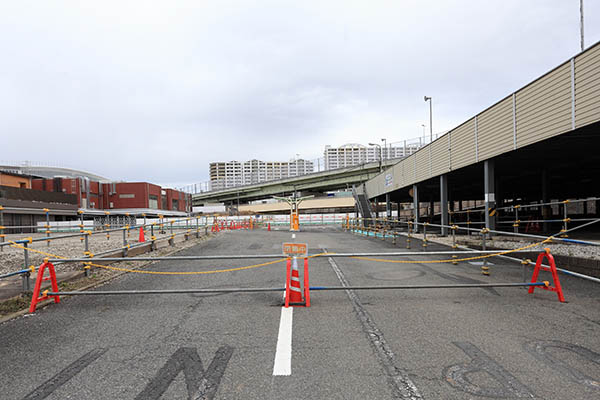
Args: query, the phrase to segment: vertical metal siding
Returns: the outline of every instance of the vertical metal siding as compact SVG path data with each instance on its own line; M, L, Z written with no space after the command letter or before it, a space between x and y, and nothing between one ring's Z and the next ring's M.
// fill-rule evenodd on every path
M485 160L513 149L514 145L513 130L513 118L512 95L492 107L478 115L478 142L479 148L478 150L479 160Z
M576 128L595 122L600 120L600 44L579 55L575 60L575 102Z
M570 63L565 63L558 68L522 89L516 93L517 111L517 144L519 148L544 139L561 134L571 129L571 94Z
M452 171L475 162L475 149L473 137L474 133L474 118L473 118L451 131L452 139L451 153L452 161Z
M416 158L416 163L417 167L416 174L416 180L417 182L428 179L430 175L429 156L429 151L428 146L421 149L415 154Z
M449 171L449 161L448 140L446 136L443 136L432 143L431 147L432 159L432 172L431 176L443 174Z

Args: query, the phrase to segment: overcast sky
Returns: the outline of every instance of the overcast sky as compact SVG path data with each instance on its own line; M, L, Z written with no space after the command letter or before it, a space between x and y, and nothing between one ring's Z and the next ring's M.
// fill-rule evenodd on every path
M208 180L208 162L252 159L287 160L296 156L310 159L322 156L324 146L351 142L398 141L419 136L430 119L423 95L433 96L433 132L447 131L579 52L579 0L299 1L52 1L0 0L0 161L32 161L82 169L117 180L140 180L176 186ZM586 47L600 40L600 1L584 0Z

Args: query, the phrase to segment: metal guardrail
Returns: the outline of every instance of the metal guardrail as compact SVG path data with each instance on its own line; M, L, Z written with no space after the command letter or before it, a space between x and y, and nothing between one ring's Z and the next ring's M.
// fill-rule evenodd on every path
M48 296L64 296L66 295L73 296L123 295L162 294L183 294L206 293L242 293L265 292L280 292L285 291L285 288L277 287L269 288L233 288L211 289L202 288L194 289L138 290L102 291L75 291L53 292L49 291L44 294ZM398 285L364 286L310 286L308 290L315 291L378 290L404 290L427 289L438 289L442 288L451 289L484 288L509 287L543 287L548 285L544 282L537 282L533 283L515 283L449 284L419 285Z
M422 246L426 248L428 244L427 231L428 226L449 228L452 235L452 248L456 249L461 248L467 251L473 251L467 247L458 246L456 242L456 231L461 230L476 231L481 236L483 252L486 250L486 240L489 234L493 233L510 236L531 238L543 240L537 244L553 241L559 241L564 243L590 245L591 246L600 246L600 243L562 238L557 238L553 236L546 237L537 235L521 234L509 232L490 230L486 228L481 229L465 228L454 225L447 225L424 223L416 223L412 221L405 221L385 219L374 219L378 223L385 227L386 225L390 227L389 231L393 232L391 236L395 244L397 232L395 231L393 225L405 224L407 226L406 237L407 248L411 247L411 239L419 225L423 227L423 242ZM345 229L356 230L360 228L360 233L365 232L368 237L372 232L374 236L380 237L384 240L391 235L388 233L386 237L386 229L372 228L362 223L362 218L346 221ZM566 274L598 283L600 283L600 279L587 275L559 268L557 270ZM503 253L494 256L496 256L521 262L524 266L533 264L530 260L520 260ZM576 227L570 228L565 232L571 232L599 222L600 219L595 219L591 221ZM487 260L483 258L482 273L487 274L489 268L487 264ZM510 253L522 252L512 250ZM424 254L430 254L429 251Z
M420 252L384 252L340 253L323 253L308 255L307 258L325 257L338 258L367 257L379 256L380 257L402 257L452 255L472 255L495 254L499 252L496 250L482 250L460 251L444 251ZM201 260L223 260L246 259L277 259L286 258L281 254L256 254L252 255L217 255L195 256L176 256L154 257L139 257L117 258L102 258L101 261L106 262L141 261L178 261ZM48 262L55 264L71 262L85 262L91 260L88 258L49 258ZM514 252L531 252L527 250L518 250Z
M446 225L424 222L415 222L408 220L407 221L395 219L377 218L372 218L371 221L383 224L397 224L406 225L410 230L412 226L429 227L433 227L440 228L444 227L453 230L460 231L473 232L479 234L483 232L487 235L491 233L499 235L537 239L547 239L549 236L522 233L496 230L492 230L485 228L479 228L481 229L458 226L458 224ZM575 244L581 244L593 246L600 246L600 242L596 242L570 239L559 236L572 232L591 225L600 222L600 218L597 219L586 219L587 223L574 227L551 236L553 241ZM364 218L360 218L356 219L350 219L350 221L357 221L359 225L363 226L364 225L360 222L367 219Z
M88 262L95 257L120 251L124 252L122 257L126 257L128 250L147 245L149 242L154 250L156 242L166 240L171 243L174 238L181 235L187 236L191 234L194 230L198 238L202 227L204 230L204 234L208 233L208 225L197 225L195 229L189 228L184 232L172 233L162 237L156 238L154 235L146 242L131 244L127 243L127 238L126 233L127 227L100 231L96 233L103 233L115 231L123 231L123 246L119 248L115 248L94 254L90 254L89 250L87 238L91 235L88 231L84 233L85 237L85 253L88 254L83 260ZM37 242L47 240L47 238L28 238L27 240L9 241L0 244L5 245L22 248L24 253L24 261L27 268L1 275L0 280L17 275L21 275L22 279L23 292L28 292L31 290L30 279L31 273L35 271L35 267L29 264L29 252L33 252L40 253L47 256L54 256L50 253L44 252L27 247L33 242ZM53 238L57 239L82 236L81 232L81 234L65 235ZM144 227L158 224L156 222L151 224L142 224L135 227ZM88 276L88 269L84 269L85 276ZM126 258L120 260L129 260Z

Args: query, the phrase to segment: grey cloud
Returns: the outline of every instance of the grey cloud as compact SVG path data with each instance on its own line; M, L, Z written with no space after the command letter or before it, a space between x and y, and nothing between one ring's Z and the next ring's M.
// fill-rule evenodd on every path
M298 153L307 158L319 157L325 144L366 143L384 137L396 141L417 136L428 117L424 94L434 97L434 130L448 130L578 52L578 1L439 1L365 2L214 2L178 1L158 5L140 1L118 2L7 2L0 7L0 129L2 136L0 159L54 161L62 165L90 170L116 179L147 180L160 183L199 182L207 179L208 161L252 158L289 159ZM586 44L600 39L600 4L588 1L586 5Z

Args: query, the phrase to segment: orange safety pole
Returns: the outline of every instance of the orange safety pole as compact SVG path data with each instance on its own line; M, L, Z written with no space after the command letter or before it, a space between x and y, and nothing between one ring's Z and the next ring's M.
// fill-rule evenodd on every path
M286 274L285 295L285 307L287 308L289 307L290 299L290 291L291 271L291 258L287 257L286 268Z

